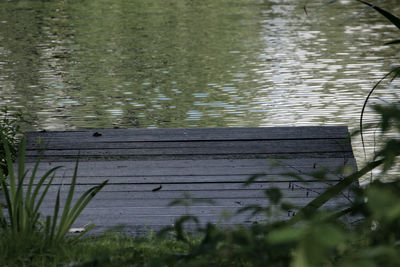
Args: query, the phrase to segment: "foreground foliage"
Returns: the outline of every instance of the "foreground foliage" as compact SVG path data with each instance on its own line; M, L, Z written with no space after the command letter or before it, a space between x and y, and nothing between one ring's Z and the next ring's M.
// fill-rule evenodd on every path
M43 239L39 236L33 237L29 240L25 239L23 243L9 238L4 238L0 239L0 266L6 266L18 267L25 266L92 266L127 266L131 265L141 266L158 261L168 254L180 254L188 252L188 244L171 239L158 240L154 236L150 235L145 238L137 238L135 239L125 236L110 231L99 236L86 236L85 238L72 240L71 238L66 238L61 242L45 249L40 245ZM8 243L18 243L14 246L10 247ZM132 261L132 264L127 263Z
M8 248L1 251L4 253L26 253L25 249L36 249L40 251L48 249L58 244L63 241L70 228L79 215L97 193L106 185L107 181L91 188L82 194L82 195L72 206L77 175L78 163L77 162L68 193L62 211L60 206L60 187L58 190L57 197L55 201L54 214L43 219L39 211L40 207L44 200L55 176L55 172L59 167L52 168L40 177L36 177L36 175L40 160L37 161L28 179L28 170L25 169L25 152L26 140L24 137L19 150L18 167L14 170L12 154L5 135L0 131L0 138L2 141L6 160L8 176L0 169L0 196L4 197L4 203L1 203L0 216L0 236L4 243L5 241Z

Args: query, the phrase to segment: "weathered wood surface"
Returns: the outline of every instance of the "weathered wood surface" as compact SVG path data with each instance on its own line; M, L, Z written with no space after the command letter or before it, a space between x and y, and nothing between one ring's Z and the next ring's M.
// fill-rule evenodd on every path
M52 215L57 190L61 187L61 191L65 197L74 170L76 158L79 154L79 163L76 197L92 186L108 179L109 183L93 200L78 219L73 227L79 227L90 222L96 225L96 231L102 231L107 228L125 224L125 230L136 234L172 225L179 216L190 214L198 216L201 223L209 222L217 222L221 225L248 224L266 219L263 214L252 217L247 213L235 215L237 210L248 205L271 205L264 192L268 188L281 188L283 199L299 206L304 206L330 185L342 180L344 172L353 172L356 166L346 127L274 127L269 128L149 129L120 129L48 132L28 132L27 152L27 168L31 170L41 154L41 162L37 174L38 178L53 166L64 166L59 169L41 210L44 215ZM349 201L349 197L344 194L325 205L332 206ZM280 212L274 219L290 218L296 210ZM252 185L245 186L246 179L256 174L262 174ZM322 171L327 173L325 182L319 180L312 175ZM171 206L167 205L177 199L183 203ZM185 206L183 202L192 202L191 207ZM233 216L221 216L229 212ZM298 177L303 178L305 182L298 181Z

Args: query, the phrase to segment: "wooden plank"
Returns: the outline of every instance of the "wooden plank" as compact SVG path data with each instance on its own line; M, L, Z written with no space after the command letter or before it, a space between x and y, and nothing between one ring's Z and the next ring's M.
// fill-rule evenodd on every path
M266 153L252 154L225 154L189 155L182 154L180 155L133 155L105 156L79 156L79 161L82 162L93 161L98 161L123 160L141 160L146 161L150 160L154 161L165 160L201 160L206 159L210 160L217 159L275 159L296 158L300 159L305 158L354 158L352 151L343 152L309 152L287 153L272 153L264 154ZM76 162L77 155L65 156L50 156L42 157L38 154L37 156L30 156L26 158L26 162L31 163L35 163L39 159L43 162L48 162L48 163L60 161L67 162Z
M125 207L122 209L115 209L98 207L94 208L89 207L85 209L84 215L87 216L117 216L126 215L130 218L134 216L150 216L154 218L158 217L162 217L171 216L176 217L181 215L188 214L211 216L220 217L223 213L228 211L232 214L235 214L237 210L237 207L225 206L197 206L191 207L175 206L173 207ZM274 206L277 210L280 206ZM54 210L49 209L50 214Z
M179 141L159 142L161 141L153 142L102 142L99 140L96 142L87 142L80 140L72 141L68 139L61 142L57 142L42 146L46 151L53 150L106 150L145 149L165 149L169 148L172 149L195 148L212 148L216 147L221 148L227 148L227 149L235 147L243 149L249 147L260 147L275 146L278 144L284 147L293 147L293 145L300 145L303 143L312 145L315 144L325 144L329 145L333 144L344 148L341 150L347 150L351 149L350 143L347 139L341 138L333 138L329 139L308 139L304 140L300 139L285 139L278 142L275 140L249 140L243 141L239 140L233 141L232 140L226 141ZM40 148L39 145L31 145L33 146L26 149L29 150L36 150ZM328 147L326 151L330 151Z
M114 213L109 216L90 215L82 214L79 219L79 221L74 225L83 225L91 222L96 224L105 225L112 225L116 226L121 224L136 225L140 225L147 226L150 228L155 225L169 226L174 224L176 219L180 216L186 214L174 214L169 216L147 215L135 215L130 217L120 213ZM259 215L252 218L247 215L237 216L230 218L225 218L221 216L217 216L213 214L214 215L202 215L198 217L201 224L209 222L216 224L222 222L231 224L240 224L248 222L250 223L254 221L265 221L265 215ZM291 217L287 212L283 212L283 213L275 215L273 219L275 220L282 219L287 219Z
M221 176L227 173L227 168L215 167L211 167L206 169L195 167L176 169L173 168L169 169L165 168L149 169L138 169L133 171L133 172L126 169L117 170L119 177L124 176L130 177L145 176L161 176L165 177L178 176ZM260 175L264 174L277 175L301 174L308 173L311 177L314 173L316 175L319 171L311 167L299 167L295 169L290 167L284 168L279 168L267 166L260 166L256 167L241 167L228 169L231 175L241 175L249 177L253 175ZM105 169L101 174L105 179L108 177L115 177L116 169ZM84 170L79 170L79 175L83 177L99 177L98 175L94 174L88 169L85 173ZM57 177L65 177L72 176L72 170L70 171L59 171ZM39 172L38 176L45 173ZM330 171L333 172L334 168Z
M291 158L273 159L269 158L265 159L217 159L211 160L207 159L189 160L137 160L119 160L95 161L84 161L78 163L78 169L92 171L99 170L99 168L110 169L127 169L130 171L134 171L140 168L144 169L153 168L162 168L167 169L180 168L203 167L209 168L210 167L232 168L245 167L250 167L269 166L273 168L289 167L294 169L300 167L306 167L315 169L326 168L336 168L348 165L353 167L355 163L355 158L339 158L306 158L296 159ZM62 166L62 171L70 170L74 170L77 162L65 161L50 162L43 160L38 166L38 171L46 171L50 168L56 166ZM36 163L30 163L26 164L26 169L33 169Z
M236 177L226 176L212 177L193 176L189 177L167 177L161 177L164 179L160 179L148 181L141 177L136 179L131 177L127 179L119 177L110 177L110 179L96 177L92 178L77 178L76 185L89 186L97 185L107 180L108 182L106 188L114 186L119 186L121 187L125 185L134 186L148 186L152 188L159 185L168 185L172 186L177 185L191 185L196 186L202 184L208 184L218 186L218 184L240 184L244 186L248 180L247 177ZM270 185L283 183L287 184L290 183L291 185L300 184L306 185L322 183L327 184L334 184L341 180L340 177L332 177L332 179L316 179L311 180L306 177L302 182L296 177L288 177L287 179L283 179L278 175L267 175L258 177L252 184L270 184ZM71 178L55 178L52 182L52 186L68 186L71 182ZM32 184L36 186L40 179L35 179ZM28 180L22 185L27 186L29 182ZM42 184L47 185L49 181L49 179Z
M273 188L285 189L289 188L293 190L301 188L316 189L325 189L333 183L321 182L310 182L306 183L294 182L256 182L246 185L243 183L233 183L229 182L211 183L176 183L172 184L168 183L158 184L128 184L130 183L117 184L113 183L105 186L102 190L102 192L135 192L176 191L182 192L195 191L220 190L263 190ZM69 190L69 184L52 184L49 190L56 192L60 187L61 192ZM94 185L86 185L78 184L74 187L76 192L82 192L90 189Z
M185 215L186 213L177 214L161 216L153 215L135 215L131 216L115 212L110 216L85 215L80 216L78 222L74 225L79 226L89 223L94 223L101 226L102 225L106 226L111 224L116 226L120 225L135 226L144 226L148 227L147 232L155 226L171 226L175 224L177 218L182 215ZM231 226L237 224L251 224L256 222L261 223L259 222L282 220L290 219L294 214L294 212L281 211L283 212L278 212L272 217L265 218L267 217L262 214L251 216L247 214L231 216L217 216L213 214L209 215L205 214L198 217L200 225L205 225L205 223L209 222L220 225ZM192 221L185 225L194 225Z
M166 207L175 200L169 201L162 199L151 199L144 201L141 199L116 199L112 201L96 196L94 200L86 207L95 209L98 208L123 209L126 207L136 207L149 208L147 207L156 208L157 207L162 208ZM263 197L261 198L245 198L241 199L233 198L217 199L197 198L192 200L187 198L185 202L190 203L189 209L192 207L208 207L212 206L223 207L230 207L241 208L250 205L259 205L265 207L272 205L268 198ZM334 206L338 204L350 204L349 200L343 197L342 197L333 202L328 202L325 206ZM54 211L54 201L43 201L41 210ZM291 202L292 204L299 206L303 206L309 203L313 198L302 198L296 199L296 203ZM290 203L290 199L282 199L282 200ZM175 206L179 207L187 207L180 204ZM61 206L63 207L65 201L61 201Z
M180 184L219 183L244 183L251 177L244 175L214 175L206 176L202 175L180 176L111 176L96 176L86 177L78 175L76 182L77 185L98 185L108 179L108 185L118 184L120 185L129 184L133 185L138 184L155 185L157 186L161 184ZM309 175L301 174L295 177L290 175L274 175L267 174L258 176L255 182L289 182L302 184L302 181L307 181L307 183L316 182L321 182L321 179L318 179ZM56 176L53 181L52 185L67 185L71 183L72 178L69 176L65 177L61 176ZM339 174L336 175L329 172L322 182L331 183L336 183L345 177ZM40 176L34 179L33 185L36 186L40 178ZM27 180L23 183L27 185L29 181ZM47 184L48 180L43 183Z
M110 201L114 201L118 199L164 199L169 201L177 199L183 199L188 193L192 199L201 198L217 199L232 198L242 199L247 198L259 198L266 197L265 193L261 190L225 190L189 191L185 192L179 191L163 191L161 190L156 192L148 191L129 191L109 192L105 191L98 195L96 198L106 199ZM283 197L292 199L299 198L310 198L318 196L323 190L319 191L307 189L296 188L294 189L282 189L281 192ZM56 197L57 191L53 190L48 193L51 198ZM77 195L83 192L76 191ZM63 191L67 193L67 190Z
M242 223L251 218L261 221L266 219L265 214L259 214L251 217L251 212L247 211L237 215L234 210L228 209L225 210L225 214L223 209L216 209L211 212L204 213L198 212L193 212L185 209L177 210L174 213L158 214L158 210L151 211L148 208L140 210L145 214L141 214L138 210L133 209L117 210L97 208L93 210L89 209L80 215L78 222L74 224L87 223L91 222L95 223L113 225L115 226L119 224L144 225L172 225L180 216L189 215L197 216L202 223L211 222L218 223L216 222ZM284 212L277 212L278 216L274 216L274 220L278 219L277 217L283 217L283 219L287 219L287 217L291 217L292 212L282 211ZM229 216L224 215L229 214Z
M144 184L149 185L172 184L181 184L216 183L244 183L251 177L244 175L211 175L207 176L203 175L177 176L169 176L165 175L161 176L102 176L92 176L86 177L78 174L76 185L96 185L108 180L108 185L118 184L122 185L127 184ZM297 182L301 183L299 179L309 182L320 182L321 180L309 175L301 174L295 177L292 175L277 175L266 174L258 176L256 182ZM53 183L55 185L66 185L70 183L72 179L71 176L58 175L54 178ZM337 175L329 173L324 177L324 181L330 183L334 183L342 179L344 175L338 174ZM36 185L41 176L38 176L34 181L33 185ZM27 180L24 184L28 184ZM46 180L44 184L48 184Z
M278 161L265 159L241 160L218 160L212 161L208 160L188 161L156 161L117 161L95 162L81 162L78 167L79 177L115 177L117 171L119 177L162 176L213 176L229 174L230 175L249 175L263 173L271 175L280 174L296 173L300 174L305 173L311 174L316 172L320 172L324 170L331 173L339 172L342 167L347 166L352 166L355 160L338 158L331 161L325 159L319 160L310 159L304 160L283 159ZM40 164L37 170L37 178L41 177L50 167L64 165L63 167L56 172L56 177L72 177L76 163L70 162L58 162L61 164ZM31 171L34 167L34 164L27 164L26 168Z
M48 149L43 152L45 156L52 156L56 155L63 156L102 156L137 155L177 155L181 154L185 155L202 154L257 154L261 153L265 154L272 153L297 153L306 152L310 153L317 152L340 152L351 151L351 147L347 141L342 139L327 139L325 140L314 139L310 140L286 140L279 142L274 141L244 142L240 142L236 145L232 143L225 144L220 142L215 144L205 142L187 143L182 142L173 146L163 146L151 148L155 144L151 144L149 148L135 148L113 149L85 149L81 150L71 149ZM40 154L40 151L34 150L28 150L26 153L27 156L36 156Z
M41 138L41 141L46 142L50 139L55 141L58 137L65 141L65 136L70 140L80 140L86 142L96 142L103 140L127 142L138 141L168 141L223 140L252 140L256 139L260 140L273 139L281 140L284 139L291 139L344 138L348 138L348 131L346 126L305 126L303 127L267 127L245 128L186 128L174 129L98 129L79 131L28 132L29 141L36 144L37 138ZM92 135L97 132L103 134L97 138Z

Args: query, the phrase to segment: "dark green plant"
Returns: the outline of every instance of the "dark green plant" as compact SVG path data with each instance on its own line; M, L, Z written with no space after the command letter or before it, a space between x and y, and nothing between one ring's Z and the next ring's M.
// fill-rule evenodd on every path
M1 170L0 175L0 184L3 191L6 207L7 217L0 208L0 225L4 233L16 239L29 240L30 236L35 235L40 231L43 236L45 246L48 247L59 242L64 238L71 226L82 211L96 194L106 185L107 181L93 187L88 190L72 205L73 196L77 177L78 163L76 164L70 187L62 213L60 213L60 189L58 190L53 217L48 216L43 224L40 215L40 206L45 198L55 176L55 172L59 167L52 168L39 178L35 177L40 162L40 158L36 163L29 178L27 178L28 172L25 168L25 155L26 137L23 138L20 146L19 153L17 173L14 171L13 164L12 155L5 136L0 132L0 137L3 142L8 172L8 178ZM37 185L33 186L36 179Z

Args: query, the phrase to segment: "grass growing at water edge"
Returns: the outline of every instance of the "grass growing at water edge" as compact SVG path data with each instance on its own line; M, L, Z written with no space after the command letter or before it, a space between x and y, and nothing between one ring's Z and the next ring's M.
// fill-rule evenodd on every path
M0 137L3 143L5 154L8 173L8 177L3 171L0 171L0 184L5 201L4 203L6 214L0 208L0 234L3 239L10 240L8 251L12 254L21 248L46 250L64 241L66 235L71 226L82 211L92 199L107 183L107 181L91 188L82 194L78 200L72 205L73 200L78 168L78 161L76 165L63 210L60 206L60 188L58 189L53 216L48 216L43 220L40 213L40 207L44 200L55 176L55 171L61 167L55 167L49 170L41 177L36 177L37 170L40 163L40 158L36 163L28 178L28 172L25 168L25 154L26 138L23 138L19 149L18 166L17 170L14 171L12 155L5 136L0 131ZM80 235L74 237L79 238L84 232Z

